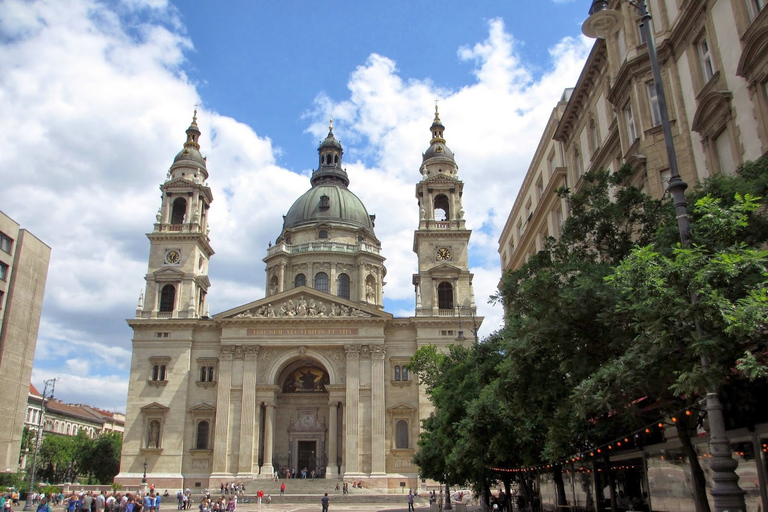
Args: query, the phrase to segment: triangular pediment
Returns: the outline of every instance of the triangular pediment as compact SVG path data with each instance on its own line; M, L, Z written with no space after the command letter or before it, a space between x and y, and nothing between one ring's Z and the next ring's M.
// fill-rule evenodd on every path
M416 409L413 407L403 403L390 407L386 410L390 413L399 414L404 414L415 413Z
M463 273L462 269L454 265L447 263L442 263L435 266L425 272L427 275L434 276L451 275L451 276Z
M205 403L201 403L194 406L189 409L189 412L195 414L211 414L215 413L216 409L213 405Z
M140 408L141 411L145 413L165 413L170 410L170 408L161 404L157 402L153 402Z
M347 317L360 318L392 318L391 314L385 312L372 305L363 304L345 299L304 286L300 286L214 315L214 320L227 319L267 319L282 318L309 319Z
M156 280L177 280L183 277L185 274L183 271L176 267L165 267L153 272Z

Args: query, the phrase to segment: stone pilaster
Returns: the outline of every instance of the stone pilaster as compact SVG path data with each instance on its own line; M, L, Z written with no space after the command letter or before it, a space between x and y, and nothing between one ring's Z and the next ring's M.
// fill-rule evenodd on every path
M274 472L274 467L272 463L274 450L275 410L276 403L275 398L276 391L272 389L269 398L265 401L264 444L264 450L263 461L260 472L261 478L271 478Z
M344 345L347 359L346 398L345 414L346 418L345 455L345 474L355 474L359 473L359 423L358 419L359 409L360 358L361 345Z
M337 460L338 454L337 450L338 428L338 402L332 402L329 406L328 446L328 457L326 469L326 475L331 476L337 476Z
M254 441L256 413L255 409L256 403L256 362L260 346L246 346L243 353L244 364L240 430L240 442L238 458L238 476L252 476L253 471Z
M372 476L385 476L386 472L385 429L385 406L384 363L386 348L384 345L371 345L371 369L372 373L371 378L371 402L372 462Z
M227 450L229 434L229 423L230 401L232 369L232 364L234 353L234 346L225 346L221 348L219 362L219 374L217 386L217 393L216 416L213 467L213 473L222 475L227 474L228 470L227 465Z

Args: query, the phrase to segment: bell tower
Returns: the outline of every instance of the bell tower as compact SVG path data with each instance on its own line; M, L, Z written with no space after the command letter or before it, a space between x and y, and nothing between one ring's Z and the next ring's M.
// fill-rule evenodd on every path
M420 172L423 178L416 186L416 196L419 207L419 228L415 231L413 249L418 258L418 273L413 275L416 297L416 317L450 317L469 313L468 307L474 315L475 305L472 283L473 275L469 272L467 247L472 231L466 229L462 204L463 182L458 179L458 168L452 151L446 146L443 126L436 106L434 120L430 128L431 134L430 146L424 154Z
M146 235L150 241L150 252L145 293L140 297L136 312L136 318L197 318L209 315L205 299L210 283L208 276L208 263L214 252L209 243L208 210L213 199L210 188L205 184L208 177L205 158L200 152L199 138L201 133L198 127L195 110L191 124L186 131L187 139L182 149L176 156L167 174L165 182L160 185L161 195L161 205L157 213L153 232Z

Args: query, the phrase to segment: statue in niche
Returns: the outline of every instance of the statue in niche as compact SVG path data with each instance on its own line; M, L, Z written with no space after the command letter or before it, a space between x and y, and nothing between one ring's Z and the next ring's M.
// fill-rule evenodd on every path
M373 286L371 282L366 283L366 300L369 302L374 302L375 300L375 291Z

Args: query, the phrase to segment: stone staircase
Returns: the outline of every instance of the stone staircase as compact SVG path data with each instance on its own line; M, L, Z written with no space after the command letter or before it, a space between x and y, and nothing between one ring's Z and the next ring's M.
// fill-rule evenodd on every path
M261 490L272 497L272 503L319 503L321 497L327 492L333 503L386 503L401 504L407 508L407 489L403 491L388 492L376 489L362 488L352 488L350 483L346 496L342 492L342 479L307 479L292 479L275 481L267 480L254 480L246 484L245 498L251 499L250 503L256 503L256 493ZM428 499L419 497L414 501L423 505L428 503ZM284 481L286 485L285 495L280 496L280 486ZM219 489L213 489L212 495L216 495ZM338 483L339 490L335 490Z

